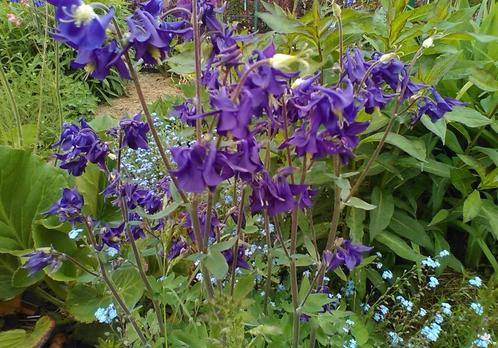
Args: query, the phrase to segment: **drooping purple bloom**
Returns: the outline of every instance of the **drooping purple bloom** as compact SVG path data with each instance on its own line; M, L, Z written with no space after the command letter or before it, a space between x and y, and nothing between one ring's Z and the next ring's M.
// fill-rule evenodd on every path
M363 259L363 253L370 251L373 248L360 244L354 244L349 240L343 240L342 244L333 252L326 250L323 254L323 259L328 271L333 270L340 266L345 265L349 271L353 270Z
M444 116L445 113L452 111L454 106L462 106L466 103L454 99L441 96L433 86L430 89L433 96L434 100L428 97L423 97L418 103L419 110L418 111L415 118L411 121L413 125L419 121L423 114L427 114L431 118L432 122L435 122Z
M291 211L295 206L297 204L292 193L290 185L284 176L278 176L274 179L271 178L268 173L264 172L262 178L253 181L251 184L253 191L250 197L250 202L251 210L253 213L262 211L265 208L267 208L270 216L274 216L277 214Z
M185 123L191 127L195 126L196 120L199 117L196 117L197 113L194 105L192 99L187 99L184 103L174 106L171 111L170 116L178 118Z
M162 200L151 190L144 188L140 187L134 183L126 182L121 185L119 192L120 197L123 197L127 207L132 210L138 206L142 208L149 213L155 213L161 209L162 205ZM107 195L118 195L116 189L109 186L104 193ZM118 204L120 200L116 200L113 204Z
M106 225L105 227L101 229L100 236L104 244L117 250L120 250L120 243L123 237L124 227L125 229L125 225L126 224L122 223L117 226L113 227L109 226L111 225Z
M55 254L51 253L46 253L43 251L34 251L21 256L25 257L29 257L29 259L23 266L23 268L28 270L28 276L31 276L41 270L48 266L50 272L54 272L58 270L62 265L62 261Z
M218 219L216 212L213 209L208 233L208 240L214 238L216 229L221 227L222 225ZM206 227L207 221L207 212L204 210L199 210L198 216L199 226L202 238L205 238ZM191 240L195 243L197 242L194 231L190 214L186 214L185 222L184 225L187 230L189 236Z
M148 149L147 134L149 130L149 127L147 123L141 121L141 114L139 113L131 119L124 119L120 121L120 127L123 132L123 145L126 145L130 148L135 150L140 148L143 149Z
M96 13L96 6L92 4L89 5L80 0L48 0L48 2L56 7L55 17L58 24L57 31L52 35L55 39L66 43L73 48L80 49L89 50L101 47L106 38L106 31L115 12L112 6L107 13L101 16Z
M161 13L163 9L164 3L163 5L163 0L147 0L149 1L141 2L139 5L141 9L142 10L149 13L155 18L157 18Z
M186 242L183 238L180 237L173 240L172 240L169 252L168 251L167 257L168 261L170 261L184 253L188 250L188 246Z
M84 204L84 200L82 195L75 189L71 189L65 188L63 191L62 197L49 209L42 214L46 216L58 214L60 222L66 222L66 221L71 223L82 222L83 220L81 213Z
M171 149L172 156L177 164L177 169L169 172L178 178L179 188L187 192L201 192L208 187L212 188L216 186L221 182L234 175L233 170L228 166L226 156L221 152L217 150L215 144L202 145L196 143L191 147L175 147Z
M220 22L216 19L216 13L222 13L224 9L216 9L216 0L198 0L198 14L201 19L202 27L210 31L221 31L222 26ZM180 7L185 8L192 12L192 0L177 0L177 6ZM185 14L179 12L180 16L184 18Z
M245 258L245 252L244 245L240 244L237 249L237 257L235 267L239 267L245 269L250 269L250 266ZM222 253L229 267L232 267L232 263L234 262L233 257L233 252L232 248L229 248L229 249L222 251Z
M246 139L242 140L237 143L237 152L227 154L228 160L228 165L244 180L250 181L255 173L260 172L263 168L263 164L259 156L259 146L254 136L251 136Z
M71 67L78 69L83 68L93 77L99 80L104 80L110 72L111 68L115 67L120 76L125 79L129 79L131 78L127 67L123 60L122 56L124 52L124 50L119 49L116 41L112 40L110 43L103 47L88 49L80 49L76 58L71 64Z

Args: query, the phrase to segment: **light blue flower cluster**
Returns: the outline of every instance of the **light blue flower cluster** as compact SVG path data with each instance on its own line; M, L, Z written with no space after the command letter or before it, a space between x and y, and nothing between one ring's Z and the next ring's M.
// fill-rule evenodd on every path
M478 302L474 302L470 304L470 308L478 315L480 316L483 315L484 311L484 310L483 306L479 303Z
M354 325L356 323L353 320L349 319L347 319L343 328L342 329L344 332L349 333L349 332Z
M411 312L413 309L413 302L406 299L403 296L399 295L396 298L396 299L404 308L406 310L409 312Z
M83 231L83 229L75 228L74 228L68 233L68 237L73 240L77 238Z
M439 284L439 282L437 278L433 276L429 277L429 280L427 286L430 288L436 288Z
M478 288L480 288L482 284L482 281L480 277L476 276L472 278L467 282L472 286Z
M433 322L428 326L424 326L421 331L421 335L427 340L431 342L436 342L438 339L441 332L441 326L435 322Z
M351 280L349 280L346 284L346 286L344 290L344 293L346 297L350 297L353 296L356 290L354 284L355 283Z
M353 338L351 338L344 342L342 348L357 348L357 343L355 339Z
M389 331L388 334L389 339L392 346L396 346L401 345L404 341L404 340L399 334L394 331Z
M439 261L435 260L434 260L430 257L425 258L427 259L422 260L422 266L434 269L436 269L441 266L440 265Z
M389 310L385 305L380 305L378 309L380 310L375 313L374 314L373 319L378 322L384 320Z
M441 311L444 315L449 316L453 315L452 314L451 307L452 309L451 305L445 302L444 302L442 303L441 304Z
M367 303L362 303L360 306L363 312L363 313L367 313L370 310L371 306Z
M418 315L421 317L425 317L427 315L427 311L423 308L421 307L418 312Z
M439 257L446 257L450 255L449 251L447 250L443 250L439 252Z
M96 313L95 311L95 316L98 322L103 323L110 324L117 316L117 310L115 309L114 304L111 303L108 307L104 308L101 307L97 309Z
M390 280L393 278L393 274L392 271L388 270L385 270L382 274L382 278L385 280Z
M492 341L491 336L489 333L484 333L476 338L473 342L473 347L484 348L486 348L490 346L495 344L496 343Z

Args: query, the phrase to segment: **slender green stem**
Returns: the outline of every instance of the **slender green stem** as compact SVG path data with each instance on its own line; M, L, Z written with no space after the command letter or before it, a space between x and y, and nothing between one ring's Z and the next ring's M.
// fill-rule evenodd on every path
M265 283L264 307L263 314L268 315L268 310L269 294L271 286L272 268L272 264L273 262L271 254L271 238L269 224L269 218L267 208L264 211L264 223L265 233L267 248L267 275Z
M243 219L244 211L245 191L246 193L245 187L242 187L241 192L240 201L238 209L236 233L236 240L232 252L232 260L230 276L230 293L233 297L235 282L235 272L237 263L239 246L239 242L241 238L242 230L242 223Z
M33 292L40 297L50 302L60 308L63 308L65 305L64 301L61 300L52 295L39 287L35 287L34 289L33 287Z
M96 254L102 278L111 292L114 298L118 304L125 314L126 317L130 323L133 327L139 338L144 346L147 346L148 344L147 340L144 335L137 323L133 317L126 304L116 289L115 286L110 278L107 273L105 266L98 253ZM95 249L97 248L97 244L95 236L92 228L87 218L84 218L84 222L87 232L89 238L92 244Z
M48 39L48 6L45 6L45 11L44 38L42 50L42 64L40 73L39 84L38 107L38 111L36 127L36 140L34 148L34 153L38 152L37 151L38 147L41 147L40 141L41 125L42 121L43 103L44 96L43 93L45 79L46 61L46 55Z
M15 121L16 125L18 141L18 146L23 148L23 136L22 125L17 104L11 88L6 75L4 71L3 67L0 67L0 76L2 83L6 89L8 98L11 105L11 109L14 116Z
M54 90L58 115L60 135L62 133L64 121L63 114L63 110L61 98L60 93L60 45L57 41L55 44L55 90Z
M67 259L84 271L98 278L101 278L101 275L91 270L76 259L71 256L67 254L63 254L63 257Z

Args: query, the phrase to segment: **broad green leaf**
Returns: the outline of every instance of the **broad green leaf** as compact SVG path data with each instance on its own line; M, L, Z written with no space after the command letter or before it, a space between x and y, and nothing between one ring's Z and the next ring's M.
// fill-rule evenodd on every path
M379 242L383 244L390 249L399 256L405 259L417 262L421 261L424 257L418 253L411 248L406 242L399 237L388 231L384 231L377 235L375 239Z
M498 206L491 201L491 200L488 199L483 201L483 203L481 207L481 214L488 222L490 226L492 234L493 234L495 239L498 240Z
M362 243L364 233L364 229L363 222L366 215L364 210L351 207L348 212L346 219L346 223L349 228L349 235L353 243Z
M362 320L356 320L355 323L351 329L352 334L355 338L358 344L358 345L363 346L366 344L369 338L369 333L367 328L363 322Z
M432 226L437 224L445 220L449 215L449 211L445 209L441 209L432 219L428 226Z
M482 205L482 201L481 200L479 191L475 190L465 199L463 206L463 222L466 223L473 219L478 215Z
M212 245L208 248L213 252L220 252L228 249L232 247L235 243L237 239L236 235L228 240L219 242Z
M118 126L118 120L108 115L104 114L105 115L99 115L99 117L96 117L91 121L87 123L97 132L102 132L114 127Z
M485 176L486 172L485 168L480 164L477 160L470 156L461 154L456 155L468 166L475 170L479 175L482 179Z
M163 209L157 213L153 214L148 214L143 211L143 210L139 212L139 215L148 219L153 220L157 220L162 218L167 217L170 215L181 206L181 204L177 202L172 202L169 204Z
M473 109L465 107L456 107L450 112L445 114L444 118L450 122L457 122L465 125L472 128L476 128L488 125L492 123L492 120Z
M475 85L482 90L490 92L494 92L498 91L498 85L497 76L492 74L486 70L477 68L470 68L469 74L470 72L469 80Z
M367 210L371 210L376 208L376 206L368 203L364 201L359 198L355 197L351 197L348 201L344 203L345 205L360 209Z
M309 296L304 304L302 309L304 313L312 314L322 310L323 306L333 301L329 298L327 294L321 293L314 293Z
M497 149L481 147L475 147L473 148L485 154L493 161L494 165L498 167L498 151Z
M390 190L385 189L383 190L376 186L372 192L372 203L378 207L370 212L370 223L369 225L370 241L374 240L376 235L384 230L390 223L394 210L394 202L392 194Z
M38 272L32 275L28 275L29 271L23 267L19 267L14 273L11 280L12 286L16 287L17 288L26 288L34 284L43 279L45 275L44 272Z
M27 347L42 347L49 338L50 334L56 325L55 321L48 316L42 316L37 322L32 332L29 332L23 329L7 330L9 331L0 332L0 348Z
M458 41L463 40L472 41L476 40L482 43L490 43L496 41L498 41L498 37L493 35L488 35L479 33L469 32L456 32L458 33L453 33L443 36L441 40L456 40Z
M241 301L251 292L254 287L254 283L255 277L252 273L241 278L239 278L237 284L235 285L234 292L234 299Z
M229 265L228 265L226 260L222 253L218 251L214 251L210 250L210 251L207 255L202 261L208 270L216 279L221 280L225 277L229 269Z
M41 218L41 213L46 210L59 198L66 183L66 176L62 171L46 163L26 150L18 150L5 147L0 147L0 194L0 253L22 254L33 247L32 232L33 221Z
M0 254L0 299L6 300L11 299L21 293L24 289L17 287L13 286L12 282L12 278L19 266L19 261L17 257L7 254Z
M415 140L409 139L401 135L392 132L387 135L386 139L386 143L390 144L399 148L411 156L421 161L425 161L426 157L426 150L424 142L420 140ZM377 133L362 140L362 142L376 142L381 140L383 136L383 133Z
M431 239L425 230L423 225L417 220L412 218L406 214L401 211L396 211L393 215L389 226L391 230L400 236L405 238L415 243L428 249L433 249L433 243Z
M435 122L432 122L432 121L429 116L425 115L423 115L421 119L422 124L430 131L439 137L444 145L445 145L446 134L447 128L446 119L442 118Z
M79 321L86 323L92 322L96 320L95 315L96 310L101 307L106 307L113 302L113 298L109 290L105 286L101 281L97 286L91 286L82 284L78 284L68 290L68 295L66 301L66 305L69 312L72 315ZM113 283L127 305L130 312L141 298L144 291L144 285L137 270L130 268L120 268L112 271L111 276ZM121 310L116 302L115 306L118 311Z
M268 13L264 12L258 12L256 15L264 21L272 30L276 32L285 34L294 33L298 32L298 29L300 25L299 22L291 20L287 17L282 15L283 16Z

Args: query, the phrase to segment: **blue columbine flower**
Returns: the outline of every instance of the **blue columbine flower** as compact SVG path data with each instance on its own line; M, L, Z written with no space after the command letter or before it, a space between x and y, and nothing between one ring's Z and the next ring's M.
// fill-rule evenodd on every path
M113 304L111 303L108 307L102 308L103 307L98 308L95 314L96 319L101 323L111 324L113 320L117 317L117 311Z
M472 286L478 288L480 288L482 284L482 281L480 277L476 276L472 278L467 282Z
M350 240L344 239L340 245L336 249L334 253L328 250L324 251L323 256L324 262L327 266L327 270L332 270L344 264L349 271L353 270L363 259L363 253L370 251L373 248L360 244L353 244Z
M470 304L470 308L478 315L480 316L483 315L484 311L484 310L483 306L479 303L478 302L474 302Z
M430 288L436 288L439 284L439 283L438 279L432 276L429 279L427 286Z
M55 254L51 252L47 253L43 251L39 250L38 251L34 251L30 253L22 255L24 257L29 257L28 261L23 265L23 268L28 270L28 276L31 276L46 267L49 267L49 272L54 272L58 270L62 266L62 262L59 257Z
M141 113L139 113L131 119L124 119L120 121L119 125L123 132L123 144L135 150L140 148L143 149L148 149L147 134L149 130L149 127L147 123L141 121Z
M58 214L60 222L69 222L74 223L79 222L83 222L83 219L81 215L81 209L83 208L84 200L82 195L75 189L71 189L65 188L63 191L62 197L50 208L42 214L46 216L51 215Z

